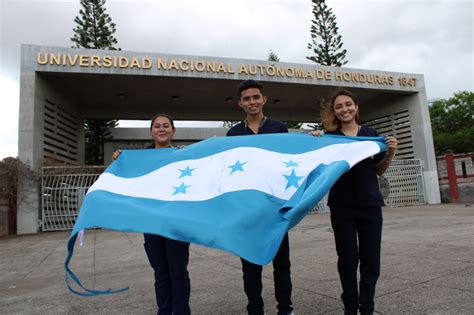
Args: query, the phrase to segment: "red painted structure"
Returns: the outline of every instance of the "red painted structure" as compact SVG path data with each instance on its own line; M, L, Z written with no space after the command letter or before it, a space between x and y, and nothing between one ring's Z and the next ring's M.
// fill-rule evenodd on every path
M474 153L468 153L458 154L448 153L445 155L436 157L437 161L437 166L440 188L443 187L449 186L449 195L452 202L455 202L465 200L472 200L474 196L466 196L466 192L464 195L460 192L460 187L472 186L470 195L472 195L472 189L474 189Z
M446 169L447 169L449 185L450 189L451 201L456 203L459 199L459 194L457 181L457 177L455 168L454 155L453 153L447 153L445 157L446 163Z

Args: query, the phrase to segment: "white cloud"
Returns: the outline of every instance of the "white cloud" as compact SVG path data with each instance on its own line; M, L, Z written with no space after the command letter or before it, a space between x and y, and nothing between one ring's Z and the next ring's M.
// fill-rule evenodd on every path
M266 60L270 48L285 62L310 63L306 58L310 53L306 47L310 39L311 0L197 0L109 0L106 4L107 11L117 25L116 37L122 50ZM332 0L326 2L333 8L343 40L349 62L347 67L424 74L428 98L447 98L459 90L474 90L473 79L474 68L473 61L473 0ZM16 139L17 131L11 128L11 122L17 122L20 47L21 43L69 47L74 25L73 20L80 8L79 0L0 0L0 73L2 81L16 82L15 86L9 86L8 91L17 98L2 99L2 108L8 108L8 113L2 116L10 125L0 127L2 139ZM7 155L1 145L0 156Z

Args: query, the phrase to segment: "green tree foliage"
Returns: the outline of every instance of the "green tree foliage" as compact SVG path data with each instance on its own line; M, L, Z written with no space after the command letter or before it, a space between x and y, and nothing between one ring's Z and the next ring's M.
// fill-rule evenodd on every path
M112 139L110 129L115 128L118 124L118 120L99 120L85 119L84 122L85 153L85 165L104 165L104 142L108 140Z
M430 107L430 112L433 135L435 150L437 155L444 154L451 149L454 153L461 153L474 152L474 92L462 91L454 94L452 98L436 100Z
M271 50L270 51L267 59L268 61L279 62L280 60L277 55L276 53Z
M118 42L114 36L116 26L112 21L111 17L105 12L105 0L82 0L80 1L82 8L79 12L80 15L75 17L74 21L77 26L73 29L74 35L71 39L72 42L76 44L75 48L101 49L116 50L115 46Z
M336 17L331 8L327 6L324 0L312 0L312 2L314 19L311 20L312 24L310 30L312 40L307 46L315 55L306 57L309 60L321 65L331 66L335 66L339 67L347 63L345 60L346 50L342 48L343 44L341 36L338 33L338 29L336 21Z
M110 130L117 126L117 120L85 120L84 129L85 135L85 157L87 165L103 165L104 161L103 156L103 146L104 142L112 138Z
M106 13L105 4L106 0L81 0L80 2L82 7L79 12L79 16L76 16L74 20L77 26L73 29L74 35L70 40L75 44L75 48L118 50L115 46L118 42L114 35L116 26L112 21L111 17ZM116 127L118 120L96 120L84 119L85 143L85 163L89 165L99 165L103 164L103 147L104 141L110 139L110 129Z
M16 157L7 157L0 161L0 192L8 201L9 214L8 217L8 226L13 228L9 230L9 234L16 234L17 206L18 190L19 184L26 180L27 181L32 181L36 182L39 178L38 174L32 171L27 165L23 163ZM26 185L21 185L23 189L28 189ZM34 193L32 190L27 193ZM23 202L27 202L26 200L22 200Z

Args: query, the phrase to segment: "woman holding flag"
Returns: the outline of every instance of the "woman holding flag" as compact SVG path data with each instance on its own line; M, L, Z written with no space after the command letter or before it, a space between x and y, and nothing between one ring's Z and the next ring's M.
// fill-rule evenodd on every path
M338 259L338 269L343 291L341 297L344 304L345 314L357 314L358 309L363 314L372 314L374 310L374 299L376 283L380 273L380 259L382 228L382 207L384 202L378 186L377 175L383 174L390 164L397 148L397 140L391 136L386 136L386 142L388 150L358 163L338 180L330 190L328 203L331 213L331 222L334 232L336 248ZM330 105L323 108L321 112L322 122L327 134L346 136L378 136L377 132L373 129L359 125L359 105L354 95L350 91L342 90L335 94ZM357 269L360 260L360 282L358 288L357 281Z
M156 299L158 307L158 314L190 314L189 300L190 298L190 280L187 268L189 257L189 243L178 241L158 235L144 233L144 247L151 266L154 270ZM171 141L175 133L175 129L173 120L169 115L163 114L157 114L152 118L150 128L150 133L154 142L147 148L151 149L172 148ZM120 150L113 152L112 159L115 160L120 154Z

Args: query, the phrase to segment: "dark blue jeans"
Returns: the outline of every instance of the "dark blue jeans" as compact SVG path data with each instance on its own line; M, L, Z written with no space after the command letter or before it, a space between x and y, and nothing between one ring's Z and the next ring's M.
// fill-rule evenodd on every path
M292 287L290 272L291 262L290 264L289 241L288 234L286 234L274 259L273 259L275 296L277 303L278 314L287 314L293 311L291 299ZM241 258L244 284L244 289L248 299L248 303L247 308L248 314L264 314L264 303L261 295L262 293L262 271L263 267L245 260Z
M341 296L346 311L353 312L360 309L361 313L372 313L374 310L374 300L376 283L379 277L380 271L380 258L381 248L382 226L383 221L381 207L369 207L337 208L331 207L331 222L334 232L337 255L338 255L338 270L343 291ZM359 289L357 283L357 272L359 260L360 262L360 278Z
M155 292L159 315L175 314L190 314L189 302L190 296L190 281L187 267L189 259L189 243L177 241L160 236L151 234L144 234L145 241L144 245L147 256L151 265L154 270L155 284Z

